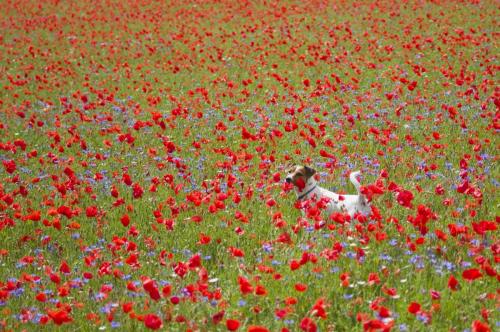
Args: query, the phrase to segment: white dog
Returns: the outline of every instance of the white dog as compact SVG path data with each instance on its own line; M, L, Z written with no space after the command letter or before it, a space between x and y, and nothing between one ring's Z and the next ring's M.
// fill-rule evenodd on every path
M371 208L365 196L360 191L360 184L356 177L360 173L359 171L351 173L349 178L355 187L358 193L357 195L341 195L330 191L319 186L314 178L315 170L307 166L296 165L290 168L286 177L286 182L294 185L298 200L303 201L314 198L318 200L324 198L328 198L328 203L326 209L325 209L329 216L334 212L343 212L348 214L352 217L359 213L367 217L371 212Z

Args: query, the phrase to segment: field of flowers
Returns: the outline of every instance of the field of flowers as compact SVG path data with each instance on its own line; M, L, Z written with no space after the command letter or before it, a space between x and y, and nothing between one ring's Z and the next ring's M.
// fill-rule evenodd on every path
M131 330L200 331L499 331L500 273L498 140L500 96L498 85L499 3L494 1L190 1L19 1L0 1L0 331L60 331ZM337 192L355 193L348 177L351 171L362 170L362 190L372 201L372 216L324 215L316 202L305 202L303 213L290 184L284 183L285 167L292 163L314 166L322 186Z

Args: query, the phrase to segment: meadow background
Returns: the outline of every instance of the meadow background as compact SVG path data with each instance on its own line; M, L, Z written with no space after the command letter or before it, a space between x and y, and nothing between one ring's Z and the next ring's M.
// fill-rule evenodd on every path
M200 331L491 331L499 329L499 279L500 243L497 236L499 196L498 140L500 95L498 87L498 1L474 1L30 1L1 1L0 7L0 330L57 331L133 330ZM290 163L308 164L318 171L323 186L337 192L354 193L348 174L361 169L364 192L372 198L373 216L348 220L343 215L324 216L313 201L301 213L292 189L284 183L284 167Z

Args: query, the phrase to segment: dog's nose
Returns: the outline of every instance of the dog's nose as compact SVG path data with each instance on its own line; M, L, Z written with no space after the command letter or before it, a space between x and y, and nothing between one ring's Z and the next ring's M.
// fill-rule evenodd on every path
M291 183L292 181L293 180L289 177L288 177L284 180L288 183Z

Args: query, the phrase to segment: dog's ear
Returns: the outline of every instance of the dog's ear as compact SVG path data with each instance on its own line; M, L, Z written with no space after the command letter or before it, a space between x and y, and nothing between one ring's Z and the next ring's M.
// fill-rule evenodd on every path
M304 168L306 173L306 177L309 178L313 176L316 172L316 170L310 167L306 166Z

